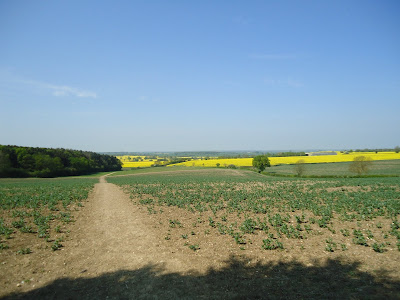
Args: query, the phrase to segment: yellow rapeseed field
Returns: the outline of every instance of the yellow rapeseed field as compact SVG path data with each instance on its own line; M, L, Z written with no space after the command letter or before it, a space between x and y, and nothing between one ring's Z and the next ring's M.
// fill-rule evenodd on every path
M124 161L129 161L129 158L139 158L144 160L145 158L145 156L139 156L129 155L126 155L122 156L116 156L119 160Z
M320 163L343 162L348 162L353 161L354 158L358 156L364 156L372 159L373 160L391 160L400 159L400 153L390 152L354 152L346 154L337 151L337 155L304 156L278 157L270 157L271 165L290 164L294 164L301 159L306 163ZM253 158L235 158L231 159L197 159L176 164L173 166L188 166L211 167L216 167L218 163L220 167L226 167L230 165L234 165L238 167L244 166L247 167L252 166L252 162ZM117 158L121 160L124 168L149 167L155 163L155 160L144 160L145 156L117 156ZM129 161L129 157L134 158L140 158L144 161Z
M400 153L390 152L354 152L347 154L343 154L337 151L337 155L306 156L277 157L269 157L271 165L290 164L294 164L301 159L306 163L320 163L343 162L348 162L353 161L354 158L358 156L363 156L371 158L373 160L389 160L400 159ZM210 159L206 160L202 159L194 160L181 163L174 165L189 166L193 166L216 167L219 162L219 167L225 167L232 164L238 167L241 166L252 166L252 158L237 158L233 159Z
M126 155L124 156L116 156L122 163L122 167L125 168L133 168L144 167L148 167L152 166L155 162L155 160L154 159L148 160L145 159L145 156L138 156L130 155ZM143 160L141 161L130 161L129 158L138 158Z
M122 163L122 167L125 168L130 168L145 167L149 167L151 166L156 162L152 161L143 161L135 162L123 161Z

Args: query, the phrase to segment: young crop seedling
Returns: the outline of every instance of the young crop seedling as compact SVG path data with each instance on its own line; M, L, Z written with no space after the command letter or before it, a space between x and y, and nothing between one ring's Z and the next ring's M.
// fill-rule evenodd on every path
M229 228L225 225L218 222L217 224L217 228L221 235L225 235L228 229Z
M18 249L17 254L24 255L32 253L31 249L29 248L23 248L19 250Z
M191 245L187 246L190 247L188 248L194 251L196 251L200 249L199 245L197 244L193 244L195 245Z
M353 234L354 234L353 243L357 245L361 245L368 246L368 244L365 237L364 237L362 232L359 230L354 229Z
M394 231L398 229L400 229L400 222L396 220L393 220L392 224L391 225L391 229Z
M385 245L384 243L378 244L379 243L376 243L372 244L372 247L375 252L382 253L385 251Z
M319 226L319 227L323 228L327 228L330 220L330 217L325 216L324 215L321 219L317 220L317 222Z
M183 227L180 221L179 221L175 219L176 220L169 220L169 225L172 229L173 228L179 227L179 228Z
M9 246L3 242L1 240L0 243L0 250L4 250L9 248Z
M284 248L282 243L277 240L265 239L264 238L262 248L266 250L268 250L283 249Z
M25 225L25 220L21 217L19 221L16 221L12 222L12 225L13 227L18 229L24 227Z
M331 234L336 234L336 230L335 230L329 226L327 226L327 229L331 232L333 233Z
M209 226L212 226L210 227L215 228L216 227L215 222L210 216L209 218Z
M157 211L152 207L147 207L148 213L149 214L157 214Z
M52 250L55 251L61 248L62 247L64 246L60 243L61 241L61 239L56 239L53 243L51 247Z
M32 227L33 226L24 225L23 227L19 228L20 232L23 233L34 233L34 231Z
M73 221L72 218L71 214L66 212L60 212L60 216L62 221L65 223L69 223Z
M3 236L7 239L10 239L11 238L11 234L15 231L12 229L7 227L4 223L3 219L0 219L0 235L5 235Z
M234 232L231 234L234 239L237 245L238 244L246 244L246 240L243 237L239 232Z
M305 224L304 226L304 230L305 229L307 233L310 233L312 230L311 226L309 224Z
M256 221L255 221L250 218L247 218L242 224L240 228L243 233L247 233L251 234L254 233L254 232L256 228Z
M333 238L330 238L326 240L326 245L325 250L329 252L334 252L337 248L337 244L331 239Z
M346 237L350 236L350 233L348 229L341 229L340 232L344 235L342 236Z

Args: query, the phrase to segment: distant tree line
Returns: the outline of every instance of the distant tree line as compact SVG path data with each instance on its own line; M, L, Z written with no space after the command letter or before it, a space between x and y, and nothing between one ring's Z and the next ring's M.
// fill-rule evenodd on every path
M92 152L76 150L27 147L13 146L8 146L0 145L0 177L52 177L78 175L83 175L98 172L116 171L121 170L121 163L116 157Z
M391 148L375 149L371 149L367 148L363 149L350 150L347 152L390 152L394 151L394 152L398 153L400 152L400 148L399 146L395 146L397 147Z
M190 158L194 159L198 158L207 159L215 158L219 159L240 158L252 158L258 155L266 155L270 157L297 156L306 156L305 152L295 152L291 151L285 152L278 152L250 151L210 151L188 151L186 152L106 152L102 154L121 156L141 156L146 158L144 159L156 159L161 157L166 158L170 160L173 158L186 158L187 161L189 157ZM131 161L140 161L140 159L135 160L134 158L131 158Z
M282 152L274 153L267 156L277 157L281 157L298 156L306 156L306 153L304 152L294 152L291 151L287 152Z

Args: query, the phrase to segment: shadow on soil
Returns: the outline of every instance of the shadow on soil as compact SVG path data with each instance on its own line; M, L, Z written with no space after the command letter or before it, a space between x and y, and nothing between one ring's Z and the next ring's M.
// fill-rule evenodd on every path
M175 273L165 274L163 267L158 265L149 265L138 270L123 270L93 278L84 278L72 279L68 278L58 279L44 287L25 293L16 293L7 296L3 299L400 299L400 281L390 281L384 272L374 275L358 271L358 263L346 264L338 260L330 260L323 264L317 263L313 266L305 266L297 262L270 264L258 264L249 266L248 261L244 258L231 257L224 269L218 270L211 269L205 274L198 274L194 272L188 275L182 275Z

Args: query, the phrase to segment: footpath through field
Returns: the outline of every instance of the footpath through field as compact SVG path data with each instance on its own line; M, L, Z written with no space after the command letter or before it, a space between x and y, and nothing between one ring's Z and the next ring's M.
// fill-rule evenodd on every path
M151 229L151 224L144 224L145 219L140 216L141 212L134 206L127 195L115 185L106 182L105 177L101 177L100 182L96 184L93 192L83 212L79 217L76 224L79 228L74 230L78 233L73 239L74 247L66 247L69 254L67 258L66 265L69 274L64 274L70 276L76 276L83 271L88 275L95 276L105 272L112 272L117 270L141 267L151 261L157 263L160 256L157 250L157 240ZM153 256L156 260L152 261Z
M107 182L104 175L95 186L84 207L78 214L75 222L71 227L70 237L63 244L62 251L49 252L48 249L43 256L20 267L17 272L21 273L21 279L33 277L31 284L15 285L9 286L1 293L0 297L12 292L24 292L35 289L28 297L50 297L71 299L75 296L82 296L79 290L69 290L74 284L81 286L86 279L93 290L85 284L85 293L100 296L96 291L97 290L107 294L108 287L114 290L116 273L126 269L130 272L137 270L156 269L158 274L172 273L177 272L181 273L190 270L196 259L190 261L178 256L164 245L153 228L154 224L149 223L146 212L142 211L132 203L128 195L115 185ZM144 288L143 292L137 289L134 294L146 294L146 289L152 289L150 281L142 285L135 285L136 288ZM37 289L50 284L51 288L46 287L42 290ZM119 276L121 281L127 276ZM136 280L140 280L141 276L135 276Z

